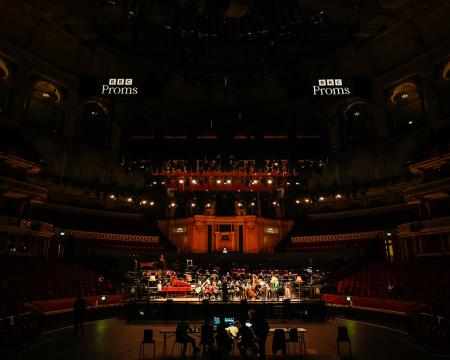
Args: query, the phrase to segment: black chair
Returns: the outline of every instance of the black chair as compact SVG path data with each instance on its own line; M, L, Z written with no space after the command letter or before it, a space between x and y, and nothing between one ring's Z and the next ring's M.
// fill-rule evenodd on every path
M347 328L344 326L340 326L338 327L337 346L337 354L339 358L341 357L340 344L340 342L348 342L349 350L349 354L351 358L352 356L352 354L351 341L348 334Z
M275 329L273 337L272 349L273 355L274 355L278 354L276 353L281 350L283 356L286 356L286 342L285 331L282 329Z
M291 342L294 346L294 353L295 351L295 345L298 344L299 346L299 352L300 350L300 342L298 330L297 328L293 328L289 329L289 336L286 342L288 346L288 351L290 354L290 348L289 344L291 344Z
M182 331L180 331L177 327L175 335L175 340L173 345L171 354L173 355L174 349L177 344L181 345L180 346L180 353L183 348L183 346L187 346L187 345L191 344L192 355L193 353L194 355L194 350L192 347L192 343L188 340L186 338L186 334Z
M153 330L151 329L145 329L143 339L140 346L139 357L141 357L141 353L143 358L144 356L145 344L149 344L153 345L153 358L155 357L156 351L156 343L154 339L153 338Z

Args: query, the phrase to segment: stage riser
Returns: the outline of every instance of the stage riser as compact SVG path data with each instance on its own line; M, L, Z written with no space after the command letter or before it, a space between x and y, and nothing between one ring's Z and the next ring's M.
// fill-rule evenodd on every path
M229 304L211 302L207 303L188 302L187 303L167 301L165 302L154 302L150 303L140 302L131 302L125 305L125 315L128 322L155 321L153 320L172 321L186 320L189 321L201 321L214 316L232 316L238 319L246 319L248 310L254 310L260 314L264 314L267 319L280 320L288 320L295 319L309 321L321 321L325 319L325 307L324 303L317 301L294 303L240 303L227 303Z

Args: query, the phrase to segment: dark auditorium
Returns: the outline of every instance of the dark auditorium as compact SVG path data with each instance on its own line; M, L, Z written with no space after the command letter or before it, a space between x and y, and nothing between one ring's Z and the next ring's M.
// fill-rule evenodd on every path
M0 358L6 360L239 360L303 359L308 360L423 360L450 359L450 0L0 0Z

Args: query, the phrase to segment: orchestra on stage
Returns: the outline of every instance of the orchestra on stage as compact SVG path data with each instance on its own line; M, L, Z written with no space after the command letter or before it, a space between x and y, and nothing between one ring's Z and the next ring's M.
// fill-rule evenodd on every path
M311 296L318 291L319 283L323 276L320 271L313 272L311 268L305 269L301 274L286 270L274 270L262 269L257 271L249 272L245 269L235 268L224 273L217 268L211 270L207 269L194 269L193 265L188 265L184 271L180 272L166 268L156 268L155 263L140 263L140 268L135 270L133 278L134 282L130 288L130 297L138 298L159 299L181 297L195 301L200 301L204 300L225 302L247 300L272 301L279 301L287 299L300 299Z

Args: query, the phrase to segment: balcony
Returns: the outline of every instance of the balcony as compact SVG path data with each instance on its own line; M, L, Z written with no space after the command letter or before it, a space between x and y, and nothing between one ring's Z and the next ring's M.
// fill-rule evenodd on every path
M408 202L420 200L422 198L437 198L448 197L450 190L450 177L432 181L422 184L407 188L404 191L404 199Z
M46 188L39 186L31 184L29 182L17 180L5 177L0 176L0 193L3 193L4 196L16 198L23 198L28 197L32 198L35 202L43 202L47 199L48 191Z

